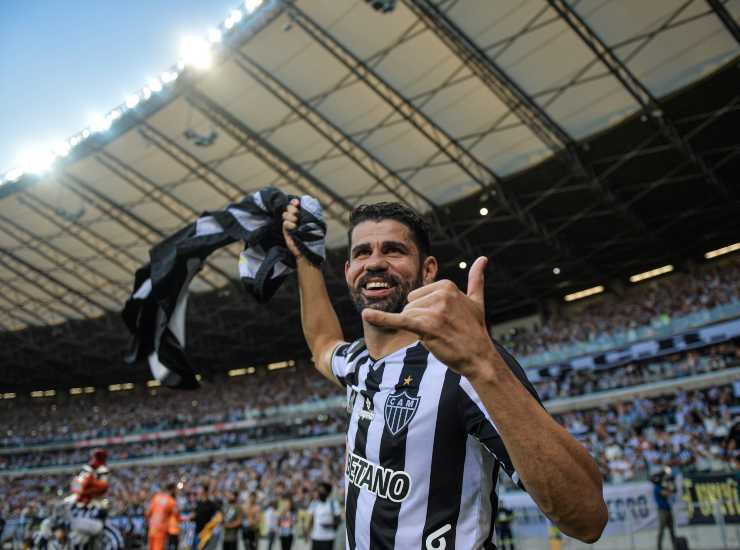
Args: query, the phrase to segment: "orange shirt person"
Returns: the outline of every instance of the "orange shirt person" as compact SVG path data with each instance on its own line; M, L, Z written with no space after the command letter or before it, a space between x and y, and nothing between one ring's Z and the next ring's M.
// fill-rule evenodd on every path
M178 512L174 497L176 488L174 484L167 484L166 491L156 493L152 498L146 513L146 518L148 529L149 550L164 550L171 527L172 518L177 516Z

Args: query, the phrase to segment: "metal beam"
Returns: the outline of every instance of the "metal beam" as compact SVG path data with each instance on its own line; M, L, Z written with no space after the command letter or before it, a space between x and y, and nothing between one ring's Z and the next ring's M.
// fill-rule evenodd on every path
M298 7L293 1L285 0L286 7L294 22L361 81L366 85L391 108L424 136L445 156L484 190L495 193L497 201L528 230L541 238L550 246L562 254L575 257L564 243L552 237L547 229L519 206L516 201L505 192L500 178L487 166L472 154L432 120L408 101L402 94L382 78L369 66L354 54Z
M628 67L587 23L567 0L547 0L550 5L565 22L578 36L641 107L645 114L646 119L655 121L666 139L680 152L697 167L704 177L718 192L723 199L727 199L730 195L727 187L696 152L690 142L683 137L666 115L660 103L647 87Z
M157 244L167 237L165 233L154 225L135 214L131 210L120 205L115 201L78 176L67 173L63 173L64 180L59 180L64 186L83 200L92 205L111 220L117 222L127 230L152 246ZM230 279L223 273L217 273L213 267L205 264L197 276L207 285L215 289L230 283ZM143 266L142 261L138 260L137 269Z
M107 308L86 294L77 289L72 287L58 279L50 273L42 270L16 255L8 250L0 249L0 263L24 280L30 282L50 296L65 303L74 310L79 312L85 317L92 319L100 316L106 312Z
M729 12L721 0L706 0L707 2L728 31L734 38L740 45L740 25Z
M137 170L108 152L102 151L96 157L97 161L111 172L136 189L144 196L150 199L181 221L183 226L191 224L200 216L200 212L176 196L163 186L156 183ZM235 284L234 279L227 274L224 270L218 267L211 262L206 261L200 273L205 273L206 277L219 286L226 284ZM164 233L151 224L137 216L133 217L139 224L146 224L148 228L157 232L161 239L165 237ZM110 199L104 198L105 202L133 216L130 210L122 207ZM238 262L238 254L231 254L227 251L223 251ZM221 278L208 276L210 272L216 273Z
M643 220L627 207L603 178L599 178L590 164L583 158L576 140L559 124L530 96L448 16L444 10L429 0L403 0L406 5L460 60L503 104L535 135L575 174L577 178L586 182L592 190L601 195L618 211L622 218L650 238L651 232ZM666 247L668 243L655 243Z
M235 51L235 63L274 97L278 99L297 117L313 128L337 150L349 159L380 186L391 194L400 202L422 213L428 213L436 232L442 237L447 239L452 243L468 258L476 248L469 243L459 241L461 235L456 235L449 220L443 214L434 202L415 188L379 158L375 156L292 90L285 84L254 60L240 51Z
M19 245L28 247L51 263L56 268L61 269L75 276L89 288L101 294L115 304L122 305L129 294L120 284L101 272L87 265L79 258L75 258L57 246L50 240L37 235L26 227L0 214L0 227L4 233L12 237Z
M203 93L193 87L183 92L187 101L213 123L220 127L230 135L232 139L251 152L277 173L303 192L311 195L319 199L328 217L333 219L346 228L348 224L348 213L351 209L351 204L343 197L331 189L273 145L262 138L258 133Z
M279 79L253 59L239 50L235 50L235 63L274 97L278 99L297 116L320 134L339 151L399 201L421 212L437 207L429 198L418 191L377 157L369 153L363 146L317 110Z

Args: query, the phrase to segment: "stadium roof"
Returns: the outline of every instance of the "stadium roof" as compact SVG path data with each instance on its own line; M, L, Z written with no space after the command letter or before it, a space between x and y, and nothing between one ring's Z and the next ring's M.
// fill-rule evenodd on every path
M206 70L178 65L62 147L53 169L42 175L9 173L0 189L0 387L58 386L64 376L73 384L147 379L146 369L132 370L121 362L127 335L118 314L131 288L135 269L147 262L149 248L205 211L220 208L267 184L321 199L329 222L329 284L341 316L357 332L341 279L348 210L357 203L398 200L422 210L435 227L437 255L443 260L444 275L465 282L459 264L483 253L493 258L488 313L497 320L535 310L542 301L668 263L679 263L738 240L739 101L740 93L738 3L718 1L568 2L563 0L447 1L402 0L391 13L375 12L367 2L251 1L211 34L213 66ZM299 332L295 284L287 285L269 306L259 308L236 286L236 245L213 255L192 286L188 346L193 363L206 373L307 354Z

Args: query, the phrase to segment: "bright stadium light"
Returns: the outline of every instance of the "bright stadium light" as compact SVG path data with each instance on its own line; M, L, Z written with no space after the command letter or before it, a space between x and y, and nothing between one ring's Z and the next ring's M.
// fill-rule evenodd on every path
M147 387L154 388L159 387L161 386L161 382L159 380L153 379L148 381L147 382Z
M224 22L224 26L228 31L235 25L240 22L243 16L242 12L238 9L234 9L229 15Z
M83 392L83 388L79 387L72 387L74 388L70 388L69 391L70 395L81 395Z
M286 368L291 367L295 365L295 363L292 359L287 361L282 361L268 364L267 369L271 371L273 370L277 370Z
M661 267L637 274L633 275L629 277L630 282L635 283L667 273L674 271L674 266L669 264Z
M216 29L210 29L208 32L208 41L213 44L215 44L221 42L222 38L222 34L220 30Z
M179 74L177 72L173 71L165 71L160 77L161 81L165 84L168 84L174 81L178 78Z
M139 96L135 94L128 96L125 101L127 108L131 109L135 108L138 104L140 100Z
M84 393L86 394L90 394L95 393L95 388L89 386L84 388Z
M205 70L211 67L213 61L212 57L210 44L204 39L190 36L183 39L180 50L181 55L185 65L190 66L199 70Z
M157 93L161 91L163 87L162 82L158 79L156 78L149 80L148 87L152 92Z
M113 121L114 122L122 116L122 112L118 109L115 109L106 115L106 120L112 125Z
M559 275L561 272L560 268L558 267L554 267L552 271L554 275Z
M233 377L246 375L247 373L247 369L245 368L239 368L237 369L232 369L228 371L228 376Z
M12 399L16 398L16 393L12 392L8 392L3 394L3 399Z
M605 288L601 285L596 286L564 296L564 301L569 302L588 297L597 294L604 292Z
M489 211L486 207L482 207L479 211L479 212L481 216L485 216L488 215Z
M40 146L39 148L26 151L21 154L19 161L20 166L22 167L23 172L40 175L50 170L56 158L53 152Z
M739 242L724 247L706 252L704 255L706 259L710 259L733 252L739 250L740 250L740 242Z
M19 168L15 168L8 171L5 175L5 182L14 182L21 178L24 173L23 169Z
M467 263L464 261L460 261L458 265L461 270L463 270L467 268Z
M148 87L146 87L142 89L141 96L144 101L148 100L151 97L152 93L151 89Z
M69 153L72 147L71 143L62 141L56 144L52 149L55 154L59 157L66 157Z
M90 127L93 132L102 132L106 131L110 128L111 122L108 118L100 115L94 115L90 120Z
M247 13L251 13L257 9L262 3L262 0L245 0L245 2L244 2Z
M83 129L80 135L83 140L88 138L91 134L91 132L89 128L84 128L86 129Z

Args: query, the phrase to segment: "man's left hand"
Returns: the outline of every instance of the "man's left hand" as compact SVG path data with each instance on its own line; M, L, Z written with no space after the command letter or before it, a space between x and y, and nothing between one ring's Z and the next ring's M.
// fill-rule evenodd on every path
M454 283L448 280L441 280L416 289L408 294L408 302L401 313L389 313L367 308L362 311L363 320L376 326L416 333L425 347L436 357L450 368L465 376L475 375L485 362L481 360L496 351L486 327L484 301L484 272L488 258L478 257L469 270L467 293L463 293Z

